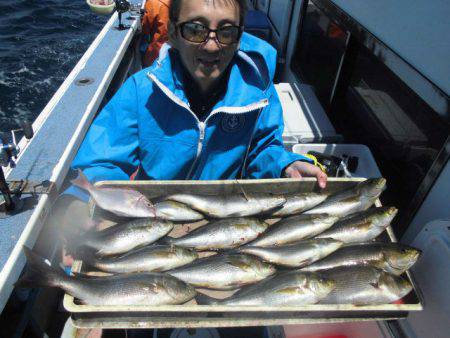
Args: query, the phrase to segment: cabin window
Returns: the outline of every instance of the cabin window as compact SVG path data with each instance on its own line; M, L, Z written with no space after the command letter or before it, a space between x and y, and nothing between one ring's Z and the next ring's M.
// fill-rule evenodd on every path
M398 235L403 234L438 173L442 168L449 156L445 151L446 142L449 142L450 128L450 116L448 111L437 111L432 108L432 104L426 102L406 83L407 79L397 76L396 65L423 79L424 85L433 86L428 81L357 22L330 2L310 0L305 5L299 30L296 48L291 65L293 71L301 81L313 86L319 99L337 131L344 136L346 143L366 144L370 148L384 177L388 179L388 189L382 196L382 204L397 206L401 210L394 225ZM449 104L448 96L436 89L438 93Z
M300 33L297 39L297 47L293 59L292 66L293 70L301 76L302 81L313 86L320 101L325 108L329 107L335 82L345 50L348 33L314 4L311 1L307 4Z
M368 145L374 154L381 171L388 180L390 189L383 195L385 204L394 205L406 212L418 189L446 141L450 131L449 124L443 119L374 55L369 49L361 45L349 75L350 80L332 106L332 112L334 124L338 131L345 136L346 142L364 144Z

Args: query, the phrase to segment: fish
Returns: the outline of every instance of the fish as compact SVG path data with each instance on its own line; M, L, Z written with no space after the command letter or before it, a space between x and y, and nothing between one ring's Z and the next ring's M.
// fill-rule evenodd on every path
M316 193L312 192L310 193L305 193L290 195L285 195L286 203L280 208L271 213L272 216L277 217L284 217L302 213L303 212L316 206L325 200L329 196L324 193Z
M334 280L336 284L335 289L319 302L322 304L342 304L365 305L388 304L396 301L407 295L413 288L409 281L376 268L368 266L356 266L352 267L341 267L321 272L320 273L324 278L328 278Z
M231 249L237 247L253 240L263 233L267 229L269 225L263 221L253 218L229 218L211 222L192 231L182 237L176 238L167 237L165 240L168 244L176 245L182 247L194 248L199 251L206 250Z
M286 203L286 199L282 196L267 194L251 194L241 195L237 194L211 195L177 194L173 194L165 199L178 202L185 204L191 208L198 211L211 218L243 217L264 214L281 207Z
M89 232L74 241L71 246L85 247L95 249L97 256L106 256L123 254L138 247L148 245L153 243L167 234L173 229L174 225L171 221L158 220L150 218L139 218L128 222L116 225L101 231L95 232Z
M371 178L359 183L356 187L334 194L330 196L317 206L304 212L306 214L326 214L343 217L350 214L368 209L369 207L373 205L385 188L386 184L386 180L383 178Z
M332 238L347 243L355 243L371 241L381 234L391 222L396 215L398 211L395 207L381 207L379 208L374 208L347 216L345 219L337 221L331 228L314 237L319 238Z
M321 260L303 268L302 271L316 271L332 269L337 267L354 266L372 266L395 275L400 275L413 266L420 256L421 251L415 248L405 245L397 243L381 243L369 243L348 245L341 248L325 258Z
M163 201L161 202L155 203L154 207L155 211L155 217L159 219L167 220L177 222L193 222L202 220L204 217L202 214L196 211L181 203L173 201Z
M105 272L116 273L151 272L161 272L173 269L191 263L198 258L198 254L193 250L174 246L162 245L150 245L127 253L123 255L115 257L89 257L82 262L97 269Z
M78 170L78 177L71 181L72 184L87 191L90 195L98 207L123 217L140 218L144 218L155 217L155 208L151 201L144 195L136 190L124 188L96 187L88 181L88 180L81 170Z
M25 247L24 249L28 264L28 268L24 276L16 282L15 287L57 287L88 305L103 306L122 305L120 306L135 305L155 306L160 305L183 304L190 300L197 294L193 287L174 277L166 274L158 273L142 273L124 274L109 276L96 277L68 276L62 270L58 270L45 263L44 260L29 249Z
M316 303L328 295L334 289L335 285L333 280L325 278L313 273L303 273L296 270L291 272L283 273L267 279L255 284L242 288L230 297L221 300L210 297L198 292L196 299L197 303L204 305L256 306L296 306Z
M268 262L278 265L295 268L305 266L323 258L327 256L341 247L343 243L332 239L325 238L323 239L315 239L302 241L292 244L280 246L265 247L245 246L238 248L238 252L254 255Z
M321 233L332 226L339 218L336 216L330 216L324 214L320 215L298 215L285 218L270 226L267 231L251 243L252 246L264 247L268 246L283 245L297 242L304 239L309 238Z
M219 290L230 290L238 288L248 284L254 283L259 281L274 274L277 271L273 265L263 262L259 259L248 255L231 253L232 254L220 254L199 259L188 265L175 269L167 271L167 273L196 287L201 288L205 288Z

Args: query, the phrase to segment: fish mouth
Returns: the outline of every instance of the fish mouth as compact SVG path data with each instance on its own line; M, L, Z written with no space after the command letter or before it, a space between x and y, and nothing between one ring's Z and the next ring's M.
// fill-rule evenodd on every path
M374 185L375 189L379 191L383 191L386 187L387 180L384 178L379 178L375 180L375 184Z
M155 205L151 202L150 201L146 196L142 195L137 200L137 204L141 204L144 206L153 214L152 217L156 218L156 209Z
M397 215L398 211L398 209L394 207L389 207L386 212L386 215L390 217L395 217Z

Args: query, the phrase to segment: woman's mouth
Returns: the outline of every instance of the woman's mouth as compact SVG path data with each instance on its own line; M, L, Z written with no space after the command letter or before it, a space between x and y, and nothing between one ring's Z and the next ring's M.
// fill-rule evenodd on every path
M219 59L198 59L198 62L203 66L207 68L210 68L218 65L220 61Z

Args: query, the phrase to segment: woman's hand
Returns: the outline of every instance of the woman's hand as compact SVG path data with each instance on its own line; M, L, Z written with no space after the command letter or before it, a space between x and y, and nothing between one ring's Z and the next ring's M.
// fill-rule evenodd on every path
M295 161L285 168L283 173L285 177L292 178L312 177L316 177L320 188L325 188L327 180L327 175L318 167L310 163L301 161Z

